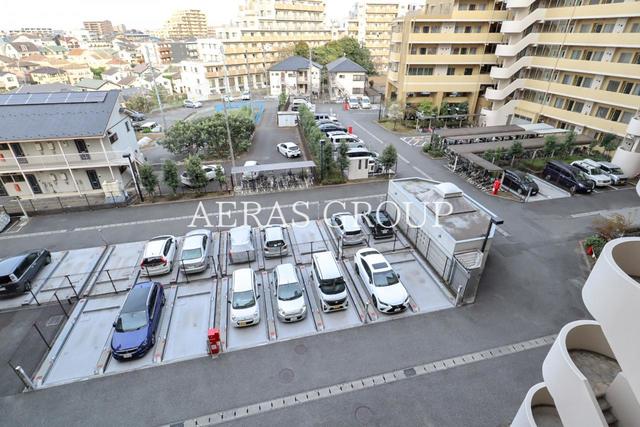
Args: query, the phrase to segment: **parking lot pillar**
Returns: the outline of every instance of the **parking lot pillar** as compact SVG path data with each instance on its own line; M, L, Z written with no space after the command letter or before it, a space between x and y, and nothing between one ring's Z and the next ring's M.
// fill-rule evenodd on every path
M28 390L32 390L35 389L35 385L31 379L29 377L21 366L15 366L14 370L20 379Z

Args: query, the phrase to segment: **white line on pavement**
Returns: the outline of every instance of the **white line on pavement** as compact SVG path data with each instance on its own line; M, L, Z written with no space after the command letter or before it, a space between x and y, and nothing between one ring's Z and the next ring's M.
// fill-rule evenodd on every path
M596 216L606 211L599 210L597 211L586 212L574 214L571 215L572 218L579 218L583 217Z
M405 158L405 157L400 154L398 154L398 158L399 158L403 161L408 164L410 164L409 160Z
M509 233L501 227L497 226L496 228L498 232L504 236L505 237L510 237L510 233Z
M368 130L363 126L357 122L358 121L353 120L354 124L355 124L361 128L368 134L378 142L383 145L385 144L384 141L383 141Z
M428 179L433 179L430 176L420 169L418 167L414 166L413 165L413 169L417 171L417 172L421 174Z

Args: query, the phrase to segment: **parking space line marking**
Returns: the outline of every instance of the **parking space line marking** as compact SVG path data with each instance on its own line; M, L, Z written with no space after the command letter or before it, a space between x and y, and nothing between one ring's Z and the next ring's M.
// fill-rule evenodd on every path
M272 411L277 409L295 406L308 402L349 393L353 391L371 388L404 380L419 377L432 373L456 368L466 365L526 351L550 345L557 335L549 335L525 341L494 348L479 352L470 353L424 364L361 378L312 390L307 391L228 410L222 410L214 413L183 421L182 426L189 427L218 424Z
M417 172L421 174L428 179L433 179L430 176L416 166L413 166L413 169L417 171Z
M353 120L354 124L355 124L361 128L368 134L378 142L383 145L386 143L383 141L368 130L363 126L360 124L355 120Z
M398 158L399 158L407 164L410 164L409 160L405 158L405 157L400 154L398 154Z
M496 226L496 230L505 237L510 237L510 233L509 233L501 227L500 226Z
M586 212L574 214L571 215L572 218L578 218L591 216L595 216L600 214L604 212L606 212L602 210L599 210L597 211Z

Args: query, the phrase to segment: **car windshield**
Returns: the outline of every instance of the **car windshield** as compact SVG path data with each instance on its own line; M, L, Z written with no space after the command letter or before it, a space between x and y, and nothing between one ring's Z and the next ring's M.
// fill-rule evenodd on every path
M623 171L620 168L616 167L610 169L612 174L617 175L623 175Z
M117 332L124 332L136 330L141 328L147 325L147 319L145 309L140 311L131 312L125 313L121 313L117 320L115 328Z
M345 290L345 283L343 278L339 276L339 278L320 281L320 288L323 294L339 294Z
M578 179L585 180L589 180L589 178L584 172L580 171L576 171L576 175Z
M186 249L182 251L182 260L191 260L201 258L202 254L202 250L199 248L195 248L193 249Z
M590 168L589 170L589 174L592 175L598 175L602 174L602 170L598 168Z
M302 289L298 283L289 283L283 284L278 286L278 299L285 301L293 300L298 298L302 296Z
M254 306L256 302L254 296L253 292L249 290L250 291L234 292L233 294L232 307L235 309L241 309L248 308Z
M388 286L393 285L399 282L398 278L396 274L393 270L389 270L381 272L373 272L373 281L375 286L380 287Z

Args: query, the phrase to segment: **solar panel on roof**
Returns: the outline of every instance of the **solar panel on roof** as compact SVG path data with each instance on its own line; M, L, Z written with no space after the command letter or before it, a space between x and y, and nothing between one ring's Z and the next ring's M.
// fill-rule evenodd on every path
M108 93L106 92L57 92L53 93L21 94L12 94L0 95L0 106L34 105L53 104L88 103L95 103L104 102Z
M25 105L27 102L30 95L28 94L12 94L8 95L2 95L0 98L0 105Z
M83 103L87 97L87 93L83 92L72 92L74 93L69 93L66 100L66 103Z
M107 95L107 92L87 92L87 97L85 101L86 102L104 102Z
M47 101L46 100L46 104L50 104L65 103L66 99L67 99L68 93L60 92L62 93L51 93Z
M45 103L48 98L50 94L48 93L38 93L36 94L32 94L28 101L28 104L38 104Z

